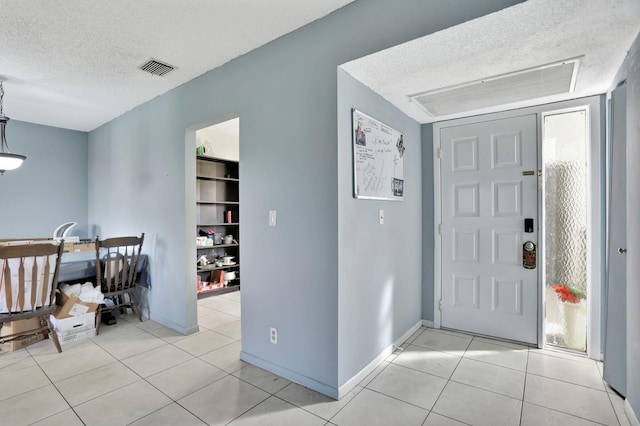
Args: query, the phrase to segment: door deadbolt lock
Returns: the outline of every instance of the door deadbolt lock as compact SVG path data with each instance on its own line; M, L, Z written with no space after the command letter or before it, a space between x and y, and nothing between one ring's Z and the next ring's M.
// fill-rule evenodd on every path
M536 269L536 244L531 241L528 241L523 244L523 257L522 262L525 269Z

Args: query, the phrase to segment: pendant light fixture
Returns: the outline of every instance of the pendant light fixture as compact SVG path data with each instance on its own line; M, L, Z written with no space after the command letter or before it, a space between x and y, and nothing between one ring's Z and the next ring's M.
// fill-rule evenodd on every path
M3 83L0 79L0 175L3 175L5 171L18 168L27 157L23 155L10 153L6 140L5 133L5 126L10 119L3 114L3 98L4 94Z

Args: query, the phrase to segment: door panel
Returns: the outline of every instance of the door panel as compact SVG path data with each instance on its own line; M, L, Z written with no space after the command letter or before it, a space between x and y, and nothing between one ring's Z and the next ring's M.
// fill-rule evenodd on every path
M530 343L537 343L537 310L538 290L537 269L527 270L522 267L523 243L530 240L537 244L537 172L524 176L523 171L537 171L537 158L536 115L505 119L441 129L442 255L442 301L441 324L444 327ZM524 233L524 217L536 220L533 233Z
M626 308L627 278L626 274L627 262L625 249L627 244L626 237L627 223L626 208L627 204L626 195L627 186L626 173L626 83L613 91L612 98L612 111L611 130L612 134L611 153L610 211L609 220L609 240L607 294L607 312L604 365L604 378L621 396L626 396L627 389L626 378L627 371L626 340Z

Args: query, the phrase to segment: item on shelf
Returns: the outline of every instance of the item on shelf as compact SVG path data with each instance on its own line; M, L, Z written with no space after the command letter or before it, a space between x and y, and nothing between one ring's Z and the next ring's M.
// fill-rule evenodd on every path
M213 243L214 241L208 237L196 237L196 246L201 247L206 247L215 245Z
M231 210L227 210L226 212L225 210L225 223L232 223L232 212Z
M214 235L214 244L217 245L221 245L223 241L223 236L219 233L215 234Z
M210 143L208 141L204 141L203 145L200 145L196 147L196 155L199 156L203 156L207 155L207 153L211 154L212 147Z
M208 263L208 259L206 255L202 255L198 260L198 264L202 267L207 265Z
M225 282L231 281L236 279L236 272L234 271L227 271L229 272L225 272L224 278Z
M214 263L216 267L220 267L223 266L223 261L220 259L216 259Z
M227 245L229 244L233 244L234 238L233 240L233 235L225 235L223 238L223 244Z
M236 257L234 256L226 256L226 255L222 257L223 266L224 265L229 265L234 264L233 259Z

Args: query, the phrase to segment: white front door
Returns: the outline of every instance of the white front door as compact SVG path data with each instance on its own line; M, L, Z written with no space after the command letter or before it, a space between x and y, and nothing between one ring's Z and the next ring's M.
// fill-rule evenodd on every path
M538 264L533 270L523 267L523 246L528 240L538 245L537 189L538 185L536 114L518 117L444 128L440 129L441 155L440 161L442 210L441 243L442 250L441 319L442 327L535 344L537 340L538 286ZM525 219L533 219L533 228L525 231Z

